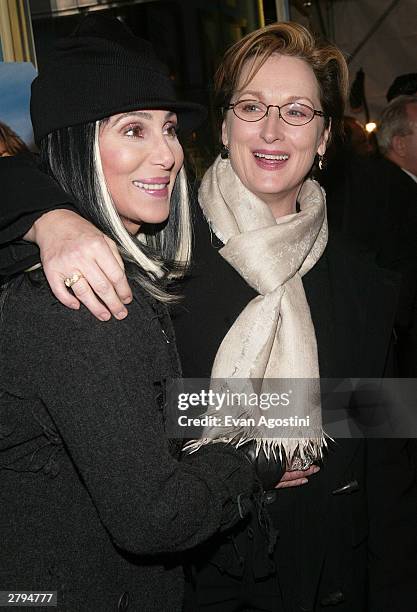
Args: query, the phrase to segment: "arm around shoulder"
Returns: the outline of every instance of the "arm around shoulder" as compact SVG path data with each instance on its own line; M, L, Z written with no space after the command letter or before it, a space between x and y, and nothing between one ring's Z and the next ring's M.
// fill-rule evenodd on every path
M61 208L76 210L75 204L71 199L58 185L52 178L40 171L37 165L35 156L31 158L27 156L13 156L0 158L0 182L2 186L2 204L0 212L0 245L23 237L37 219L45 212Z

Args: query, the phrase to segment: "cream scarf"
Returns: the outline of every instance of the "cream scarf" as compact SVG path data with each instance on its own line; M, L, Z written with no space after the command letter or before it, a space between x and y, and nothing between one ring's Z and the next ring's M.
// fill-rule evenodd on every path
M224 338L217 352L211 375L211 387L224 391L240 390L272 393L281 379L305 379L292 382L297 398L286 407L278 406L265 412L256 407L241 404L235 414L245 417L256 416L256 427L213 427L205 429L202 440L192 445L196 448L209 441L226 440L238 445L251 439L258 440L257 449L263 447L268 456L270 451L284 453L290 465L293 458L308 462L320 457L326 442L322 429L318 358L315 333L308 304L301 278L319 261L327 242L327 224L324 192L316 181L306 180L299 193L300 212L275 219L269 207L245 187L232 169L229 161L218 158L204 176L199 192L199 199L203 212L213 231L224 244L218 253L260 294L246 306ZM261 413L268 417L288 417L295 414L300 418L309 417L309 427L285 427L285 437L269 438L266 428L257 425ZM286 391L290 381L286 381Z

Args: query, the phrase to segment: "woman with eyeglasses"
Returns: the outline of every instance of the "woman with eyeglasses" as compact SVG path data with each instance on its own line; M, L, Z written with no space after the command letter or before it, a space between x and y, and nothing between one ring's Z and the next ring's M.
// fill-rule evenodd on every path
M392 321L397 289L394 279L332 238L328 239L325 197L318 183L308 178L316 161L320 170L332 131L338 131L342 119L348 79L346 62L336 46L316 40L305 28L295 23L280 23L252 32L228 50L216 76L216 88L223 111L221 153L202 180L195 218L194 268L184 287L185 299L174 320L184 376L268 381L274 379L298 378L308 380L314 389L319 377L383 377L390 359ZM194 550L187 559L188 581L185 611L318 611L334 605L342 612L392 612L392 601L403 611L412 611L415 575L415 487L405 441L327 440L321 426L321 397L313 392L298 416L314 416L315 427L309 438L290 430L285 438L266 440L264 431L253 432L257 450L270 456L266 468L276 475L285 472L278 487L268 486L263 500L277 535L276 543L267 539L256 521L250 521ZM71 209L75 204L50 185L49 202L45 182L31 169L32 186L43 183L44 193L42 209L24 189L18 193L25 222L16 223L6 214L2 235L12 240L22 235L39 245L46 275L57 298L69 307L78 308L80 300L100 319L124 318L131 292L110 242ZM237 445L247 433L236 427L220 434ZM76 271L77 277L68 293L63 281ZM9 270L16 269L16 249L13 258L3 264ZM15 166L16 175L23 176L23 169ZM26 251L26 266L33 255Z

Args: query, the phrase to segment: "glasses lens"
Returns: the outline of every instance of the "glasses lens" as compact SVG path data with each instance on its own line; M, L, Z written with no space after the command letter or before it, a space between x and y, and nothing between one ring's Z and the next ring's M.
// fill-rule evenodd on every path
M311 108L309 106L297 103L291 103L285 105L281 107L281 115L284 120L289 124L294 125L303 125L311 121L314 115L314 110Z
M267 109L266 105L262 103L255 100L243 100L235 104L234 109L236 116L245 121L251 122L260 120L265 116Z

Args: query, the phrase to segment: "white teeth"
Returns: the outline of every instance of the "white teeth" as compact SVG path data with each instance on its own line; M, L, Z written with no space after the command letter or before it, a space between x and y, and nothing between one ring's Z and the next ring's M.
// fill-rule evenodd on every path
M277 155L258 153L257 152L253 154L257 157L262 158L264 158L270 160L284 161L288 159L289 157L290 156L285 154L281 155Z
M139 181L133 181L133 184L138 187L142 189L155 191L156 190L162 190L166 188L167 187L167 183L152 184L146 184Z

